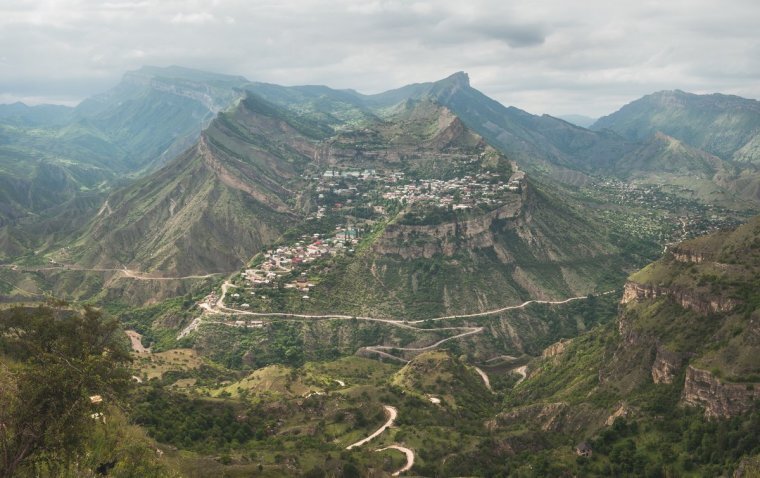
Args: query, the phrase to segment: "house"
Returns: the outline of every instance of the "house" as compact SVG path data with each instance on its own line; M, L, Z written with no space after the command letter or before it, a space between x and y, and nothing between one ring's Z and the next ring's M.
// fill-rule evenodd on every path
M575 451L578 456L587 457L591 457L593 452L593 451L590 445L586 442L582 442L575 446Z

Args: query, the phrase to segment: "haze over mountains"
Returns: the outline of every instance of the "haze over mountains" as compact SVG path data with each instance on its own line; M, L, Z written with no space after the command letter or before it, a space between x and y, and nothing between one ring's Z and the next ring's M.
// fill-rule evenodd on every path
M268 476L389 474L410 469L424 476L503 475L526 476L677 476L683 473L717 474L755 466L760 449L757 439L758 260L760 196L760 102L739 97L666 91L643 97L585 128L548 115L538 116L497 102L472 87L465 72L372 95L320 86L282 86L176 67L147 67L126 74L119 85L74 107L0 105L0 297L5 303L38 304L59 297L77 304L94 304L129 328L135 358L132 424L140 426L135 443L151 451L139 459L191 476L262 473ZM93 465L127 463L124 450L99 443L88 456ZM123 418L110 435L118 437L128 428ZM171 459L152 456L157 446Z

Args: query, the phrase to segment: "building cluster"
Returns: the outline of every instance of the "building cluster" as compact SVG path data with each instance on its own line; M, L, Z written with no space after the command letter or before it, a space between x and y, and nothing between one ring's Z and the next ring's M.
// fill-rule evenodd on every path
M245 270L241 276L255 288L273 286L280 276L291 273L294 268L307 266L319 258L336 255L346 251L353 252L353 246L358 243L358 232L353 228L337 227L334 236L326 238L319 234L315 234L302 236L301 240L292 245L278 247L274 249L267 250L264 254L263 260L258 267ZM315 285L306 281L306 275L304 271L294 282L285 284L285 288L296 288L300 291L307 292Z
M482 204L488 205L498 203L500 198L505 191L520 191L524 181L524 173L519 172L519 176L514 175L507 183L500 179L499 173L487 172L483 172L447 180L430 179L412 183L392 185L386 185L382 197L387 200L396 200L409 204L421 202L430 202L440 206L452 206L453 210L465 209Z
M637 207L641 210L638 214L629 216L624 224L619 225L625 233L640 237L648 237L664 241L679 241L717 231L736 227L739 223L726 208L713 204L705 204L695 198L696 192L683 186L671 185L665 188L655 184L643 184L629 183L613 178L604 178L592 183L583 190L588 195L626 208ZM620 212L611 209L600 213L603 217L609 218L611 223L619 223ZM679 217L674 217L669 211L680 211Z

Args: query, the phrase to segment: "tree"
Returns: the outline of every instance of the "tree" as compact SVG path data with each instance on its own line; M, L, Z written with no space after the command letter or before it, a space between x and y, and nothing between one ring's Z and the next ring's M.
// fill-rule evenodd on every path
M96 422L90 417L104 406L96 404L90 397L100 395L105 403L114 403L116 396L123 392L129 384L129 374L124 366L131 359L116 320L105 320L99 311L86 307L82 313L66 308L61 304L35 308L16 307L0 315L0 426L0 478L15 476L25 470L37 476L40 469L52 470L59 466L64 466L81 450L84 439Z

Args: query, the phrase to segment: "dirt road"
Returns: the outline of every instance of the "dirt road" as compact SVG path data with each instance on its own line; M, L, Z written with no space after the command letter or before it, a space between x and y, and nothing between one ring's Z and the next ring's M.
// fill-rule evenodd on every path
M142 344L141 340L142 336L137 332L133 330L124 331L129 338L131 342L132 350L139 354L145 354L150 353L150 349L145 348Z
M415 458L415 454L411 449L398 445L394 444L377 450L378 452L383 451L390 449L394 449L400 451L406 455L407 462L403 467L392 474L392 476L399 476L400 474L409 470L413 467Z
M477 367L474 367L475 371L481 376L485 384L485 385L489 391L493 392L488 375L481 369Z
M346 447L347 450L364 445L381 434L394 423L398 413L396 408L392 406L384 405L384 409L389 418L387 422L372 434L367 437L352 444Z
M515 387L516 386L526 379L527 375L527 365L523 365L523 366L513 369L512 371L520 375L521 375L521 378L515 383Z

